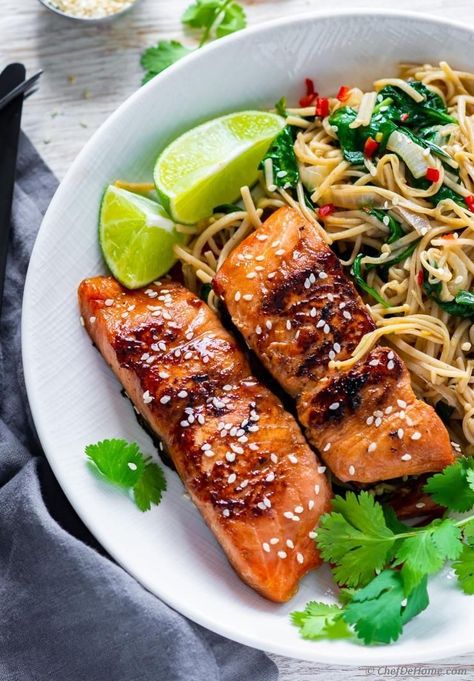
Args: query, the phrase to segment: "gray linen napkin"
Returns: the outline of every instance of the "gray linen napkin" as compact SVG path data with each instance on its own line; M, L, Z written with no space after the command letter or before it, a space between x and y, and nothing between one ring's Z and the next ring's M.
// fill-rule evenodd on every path
M41 219L58 183L24 135L20 142L19 162L13 209L13 222L2 320L0 326L0 681L275 681L278 675L275 665L262 653L222 638L185 619L148 592L106 555L75 514L60 489L42 453L29 412L23 381L20 348L20 317L23 286L30 253Z

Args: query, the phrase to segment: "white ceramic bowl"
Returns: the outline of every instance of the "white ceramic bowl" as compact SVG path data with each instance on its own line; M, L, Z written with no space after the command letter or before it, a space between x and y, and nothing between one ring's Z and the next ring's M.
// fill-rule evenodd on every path
M104 186L115 178L150 179L153 162L159 150L176 135L199 121L233 110L270 106L284 93L291 102L301 94L304 77L313 77L320 93L336 93L341 84L368 86L375 78L395 74L397 61L434 62L444 59L456 66L474 70L474 32L464 26L414 14L360 11L327 15L298 16L253 28L205 47L173 66L131 96L94 135L74 163L52 201L35 246L27 278L23 314L23 354L28 392L37 429L51 466L76 511L109 553L150 591L193 620L232 639L276 653L327 663L367 665L433 660L474 650L474 599L461 594L448 569L430 582L431 607L408 625L402 639L393 646L366 648L346 642L308 642L301 639L287 616L294 609L302 608L308 599L331 599L331 580L326 567L307 576L293 602L279 606L262 599L237 578L193 505L183 497L183 488L176 475L167 469L169 488L161 505L146 514L140 514L129 500L91 475L85 464L84 446L103 438L120 437L138 441L146 451L152 451L151 442L137 424L129 404L121 397L119 385L80 327L75 291L81 279L105 271L97 243L97 213Z

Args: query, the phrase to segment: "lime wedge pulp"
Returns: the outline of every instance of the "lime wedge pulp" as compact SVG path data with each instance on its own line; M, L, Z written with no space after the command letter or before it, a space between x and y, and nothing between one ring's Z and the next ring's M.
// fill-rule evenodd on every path
M134 289L145 285L167 272L176 260L173 251L173 245L184 242L184 236L176 231L175 224L167 215L162 206L148 198L111 185L105 191L100 209L99 232L99 239L104 258L110 270L117 280L128 288Z
M257 178L259 164L273 140L285 125L284 119L276 114L260 111L245 111L231 114L209 121L186 132L171 143L158 157L154 171L154 180L161 201L168 212L178 222L192 224L212 214L213 208L218 205L235 201L238 197L241 186L253 184Z

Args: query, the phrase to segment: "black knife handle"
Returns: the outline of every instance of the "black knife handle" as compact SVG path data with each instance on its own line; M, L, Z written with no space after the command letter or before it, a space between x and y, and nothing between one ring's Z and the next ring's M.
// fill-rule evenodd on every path
M20 131L23 96L19 96L3 108L0 114L0 314L1 314L10 229L12 204L19 137ZM0 98L5 95L26 79L26 71L23 64L14 63L7 66L0 75Z

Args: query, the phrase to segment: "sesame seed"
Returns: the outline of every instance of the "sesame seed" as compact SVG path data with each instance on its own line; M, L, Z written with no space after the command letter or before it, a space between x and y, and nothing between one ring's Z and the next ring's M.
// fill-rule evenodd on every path
M374 416L372 415L366 419L366 424L370 426L371 425L373 424L374 420Z
M395 366L395 364L393 360L390 360L387 364L387 369L389 370L393 370Z
M291 454L287 456L289 460L292 464L296 464L298 462L298 458L293 454Z
M164 371L159 371L158 374L160 378L165 379L169 378L170 374Z
M317 470L319 474L324 474L327 469L327 467L325 466L319 466L318 465Z
M113 305L114 304L114 300L112 299L106 299L104 304L109 307Z
M258 262L264 261L264 256L262 255L260 255L256 257L256 261L260 261Z
M146 405L147 404L151 403L154 398L150 394L149 390L148 390L144 392L142 398L143 396L143 401Z
M298 506L296 506L294 510L295 513L302 513L304 512L304 508L300 505Z
M369 361L369 366L373 366L374 367L379 365L379 360L375 359Z
M279 250L275 251L275 255L280 256L284 255L285 251L284 249L277 249Z
M335 342L333 346L335 352L338 353L341 351L341 347L339 343Z
M366 450L370 453L375 451L377 447L377 443L375 442L371 442L368 447L368 450Z
M336 401L329 405L329 409L333 411L337 410L340 406L340 402Z
M291 330L292 327L291 322L292 321L288 320L286 322L286 328L287 330Z
M312 307L310 311L310 316L314 318L315 316L316 318L317 312L317 311L315 307Z
M387 357L390 361L390 359L394 359L395 356L393 351L390 351L387 355Z
M243 489L247 487L249 482L248 480L245 480L240 483L240 487Z
M349 473L352 477L355 473L355 468L352 464L349 468Z
M415 431L411 436L411 440L419 440L422 436L422 435L419 431Z
M232 385L228 384L227 384L223 386L223 390L226 391L231 391L232 389Z
M304 283L304 288L309 289L311 285L310 281L308 280L310 279L306 279Z
M278 247L280 244L280 240L276 240L272 242L271 247L274 248Z
M251 443L248 445L250 450L257 451L259 449L259 445L256 443Z
M266 510L266 506L264 502L262 501L257 503L257 507L261 510Z
M270 472L265 478L266 482L273 482L275 478L275 476L274 472Z
M262 545L263 550L268 553L271 551L270 546L267 542L263 542Z
M89 318L89 322L92 324L96 322L96 318L95 316L92 316Z
M257 234L256 237L258 240L263 241L267 240L268 239L268 235L262 234Z
M243 300L247 301L251 301L253 298L253 294L244 294L243 296Z
M352 318L352 317L351 313L345 310L343 312L343 317L348 320L351 320Z
M308 537L311 539L315 539L317 536L317 532L315 531L311 531L308 533Z
M336 356L336 352L335 354L334 350L330 350L328 354L328 356L330 360L334 360Z
M225 517L229 517L230 515L230 510L228 509L224 509L222 515Z
M319 495L320 491L320 486L319 484L315 484L314 489L315 494L318 495Z
M188 392L186 390L182 390L178 392L177 395L180 398L186 398L188 396Z
M268 508L271 508L272 504L271 505L271 501L268 497L264 497L263 501L264 505Z
M183 420L180 422L180 426L184 428L189 427L190 424L189 424L188 420Z
M171 398L170 396L166 395L165 395L161 397L160 402L162 404L166 404L170 402Z
M316 326L316 328L320 328L326 325L326 322L322 319L320 320L319 320Z
M375 427L378 428L382 423L382 419L381 417L377 417L375 420Z
M271 538L269 543L272 545L275 545L279 543L280 539L276 537L272 537L274 538Z
M80 318L80 323L83 328L85 325L84 319L81 315Z
M295 521L296 522L300 521L300 517L297 515L295 513L292 517L292 521Z
M304 557L302 553L298 552L296 556L297 561L299 564L303 564L304 560Z
M262 329L260 325L257 325L255 328L255 332L257 335L261 335L262 333Z
M311 284L314 284L316 282L316 278L314 274L312 273L311 273L308 278Z
M423 502L419 502L415 505L417 506L415 507L420 509L425 507L425 503Z
M283 516L286 518L291 519L293 518L293 512L289 511L285 511L287 512L283 512Z
M323 449L323 452L325 452L329 451L332 445L332 444L333 443L330 442L326 443L326 444Z
M393 411L393 407L392 406L388 406L385 410L385 414L388 415Z
M236 456L235 453L231 452L228 451L225 456L226 456L227 461L231 462L231 463L235 461Z
M235 473L233 473L228 476L228 483L231 484L235 482L237 477Z
M277 554L280 559L286 559L287 557L287 553L284 551L279 550Z
M329 334L330 332L330 327L326 322L323 329L323 331L325 334Z
M273 279L276 275L276 272L272 272L267 275L268 280L269 279Z
M402 461L408 461L412 459L412 457L409 453L405 453L401 458Z
M404 435L404 430L403 428L399 428L397 431L397 435L399 439L402 439Z
M276 464L277 462L278 464L279 459L277 455L273 453L271 453L270 456L271 461Z
M246 278L251 279L255 278L256 276L256 272L252 271L253 272L249 272L246 276Z
M323 280L324 279L328 278L328 277L327 273L322 271L322 272L319 273L319 278Z
M315 504L314 499L313 501L312 499L308 501L308 510L310 510L310 511L314 508Z
M241 292L239 291L237 291L234 296L234 299L237 303L240 300L241 296Z
M273 329L272 328L272 322L269 320L268 319L265 323L266 328L269 330Z
M294 549L294 544L292 540L291 539L287 539L286 542L286 546L291 549Z
M397 399L397 404L401 409L405 409L407 407L407 403L403 400L401 399Z
M264 267L262 266L257 266L255 267L255 271L261 272L259 271L264 271Z

